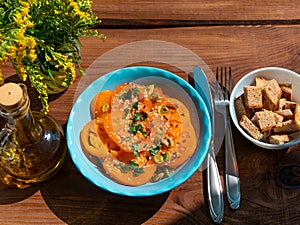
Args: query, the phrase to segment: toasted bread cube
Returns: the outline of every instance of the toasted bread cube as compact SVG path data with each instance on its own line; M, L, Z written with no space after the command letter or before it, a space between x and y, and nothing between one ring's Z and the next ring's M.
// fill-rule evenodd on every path
M261 138L265 140L272 134L272 130L270 130L262 132L263 136L263 138Z
M284 117L274 112L273 111L274 120L275 118L276 125L283 122L284 118Z
M297 104L296 102L290 101L286 101L285 104L284 108L287 109L295 109L295 108Z
M255 84L257 87L261 87L261 88L265 86L265 85L268 81L268 79L261 77L256 77L255 80Z
M244 95L240 95L242 96L237 97L234 102L235 109L238 120L240 120L243 114L244 115L245 115L249 117L252 115L252 110L248 108L245 107L244 100Z
M278 109L280 110L289 109L293 109L295 108L297 103L293 102L294 101L289 101L285 98L281 98L279 102L279 106Z
M292 83L288 82L284 83L280 83L280 85L279 83L280 87L287 87L292 89Z
M256 112L251 119L252 122L257 126L258 126L258 118Z
M241 127L243 127L248 134L250 135L255 139L259 140L263 138L263 135L254 123L252 123L250 119L245 115L243 115L239 123Z
M246 107L252 109L250 108L255 108L255 109L264 107L263 106L262 97L262 89L261 87L251 86L245 86L244 89L244 95L245 105Z
M234 104L236 115L239 121L241 119L242 115L246 115L246 109L243 101L243 97L242 96L244 95L242 95L240 96L234 100Z
M285 98L290 101L292 100L292 84L290 83L283 83L285 84L280 84L280 85L282 92L282 97Z
M266 110L262 110L264 111L259 111L255 113L256 119L257 117L257 122L258 126L262 132L269 130L276 126L276 122L272 111Z
M263 105L265 109L269 110L274 111L277 109L278 109L279 103L282 93L282 91L279 85L275 79L272 79L266 83L262 90L263 96Z
M277 126L273 129L274 133L292 133L298 131L298 128L296 124L293 120L288 120L286 121L285 121L276 125Z
M270 135L269 140L270 143L273 144L283 144L290 141L291 140L289 136L286 134L273 134L275 135Z
M294 113L294 123L295 123L298 130L300 130L300 104L296 104L295 110Z
M281 110L285 109L285 107L287 100L286 98L281 98L279 101L278 109Z
M284 117L285 120L292 119L294 116L293 111L292 113L291 109L282 109L284 110L279 110L275 111L276 113Z

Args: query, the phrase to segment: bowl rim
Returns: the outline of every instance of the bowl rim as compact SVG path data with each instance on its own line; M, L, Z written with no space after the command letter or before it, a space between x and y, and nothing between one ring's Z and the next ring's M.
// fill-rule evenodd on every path
M288 74L293 77L300 80L300 75L297 73L291 70L285 68L279 67L263 67L254 70L248 73L241 78L236 84L232 90L232 93L230 97L230 114L233 122L235 126L240 132L243 136L258 146L268 149L273 150L278 150L290 147L299 143L300 143L300 139L295 141L294 140L280 145L276 144L272 144L260 141L255 139L245 132L243 128L239 125L236 115L234 104L235 95L234 94L236 91L244 81L244 80L249 79L250 76L252 78L250 83L253 83L255 78L258 73L268 71L279 71Z
M163 193L169 191L178 186L187 180L196 172L203 162L209 149L210 141L212 137L212 133L211 122L208 110L203 100L196 90L186 81L180 77L166 70L154 67L144 66L131 66L112 71L100 77L91 83L77 98L71 110L67 124L67 144L72 160L77 168L85 178L95 185L105 190L119 195L139 197L151 196ZM95 171L90 171L91 162L87 162L82 159L78 151L82 151L79 141L79 135L75 136L73 122L75 114L75 110L79 107L85 97L91 94L92 89L99 83L111 79L118 73L130 72L130 70L140 70L144 71L143 75L147 74L147 70L150 74L154 72L178 84L183 87L193 100L197 109L202 115L204 119L201 121L202 129L206 129L203 133L203 142L198 146L197 144L197 150L189 160L187 164L186 162L182 167L184 167L190 164L193 165L187 169L183 170L180 168L178 172L172 176L155 183L138 186L128 186L120 184L105 176L98 172L99 178L93 179ZM85 124L87 121L81 122ZM97 92L101 90L100 87ZM173 177L177 175L176 179Z

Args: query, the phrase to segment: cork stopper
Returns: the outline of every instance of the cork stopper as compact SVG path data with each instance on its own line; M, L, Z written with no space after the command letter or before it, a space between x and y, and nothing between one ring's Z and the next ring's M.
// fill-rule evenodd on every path
M1 86L0 87L0 103L1 107L7 110L11 110L16 108L17 107L22 103L22 99L23 93L22 89L18 84L14 83L7 83Z

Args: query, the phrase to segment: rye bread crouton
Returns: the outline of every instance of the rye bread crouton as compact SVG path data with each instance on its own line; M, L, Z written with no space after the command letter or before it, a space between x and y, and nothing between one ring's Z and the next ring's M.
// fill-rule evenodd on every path
M285 109L285 105L287 101L287 99L285 98L281 98L279 101L278 110L282 110Z
M266 110L262 110L264 111L259 111L255 113L255 117L256 117L257 124L259 128L262 132L270 130L274 127L276 126L276 122L272 111Z
M268 81L268 79L261 77L256 77L255 80L255 84L257 87L261 87L261 88L265 86L265 85Z
M286 134L273 134L275 135L270 135L269 138L269 142L272 144L283 144L290 141L292 139Z
M298 129L296 125L293 120L288 120L286 121L285 121L276 125L277 126L273 129L274 133L292 133L298 131Z
M292 101L290 101L285 98L281 98L279 102L279 105L278 110L290 109L294 109L295 108L297 103L296 103Z
M297 104L295 108L294 115L294 123L295 123L298 130L300 130L300 104Z
M245 115L249 117L252 116L253 113L251 109L245 107L244 100L244 94L238 97L234 100L234 104L236 115L239 121L241 119L242 115Z
M255 108L256 109L262 108L263 106L262 88L261 87L251 86L245 86L244 89L244 102L246 107L251 109Z
M291 119L295 116L294 115L291 109L281 109L283 110L278 110L274 112L284 117L285 120Z
M282 123L284 119L284 117L274 112L273 111L273 115L275 120L276 125ZM254 114L254 115L251 119L252 122L257 126L258 126L258 119L257 114Z
M284 109L295 109L295 108L297 104L296 102L290 101L286 101L285 104Z
M252 122L257 126L258 126L258 118L256 114L255 113L251 119Z
M253 123L252 122L246 115L243 115L239 123L241 127L243 127L245 130L247 132L255 139L259 140L263 138L263 135L255 124Z
M273 111L275 111L277 108L278 110L279 103L282 93L282 91L279 85L275 79L271 79L273 80L269 80L262 89L263 99L263 107L268 110Z
M285 98L290 101L292 100L292 84L290 83L282 83L284 84L280 84L280 87L282 91L282 97Z
M274 112L273 111L274 120L275 118L276 125L283 122L284 118L284 117Z

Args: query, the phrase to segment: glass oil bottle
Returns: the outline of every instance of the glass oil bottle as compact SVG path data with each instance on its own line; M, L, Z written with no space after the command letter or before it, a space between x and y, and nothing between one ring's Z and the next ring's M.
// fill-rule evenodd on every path
M6 83L0 87L0 115L5 120L5 124L0 133L0 179L4 184L17 186L19 188L25 188L34 183L47 180L57 172L63 162L66 151L66 142L65 142L62 129L52 117L39 112L34 112L30 110L30 101L25 84Z

